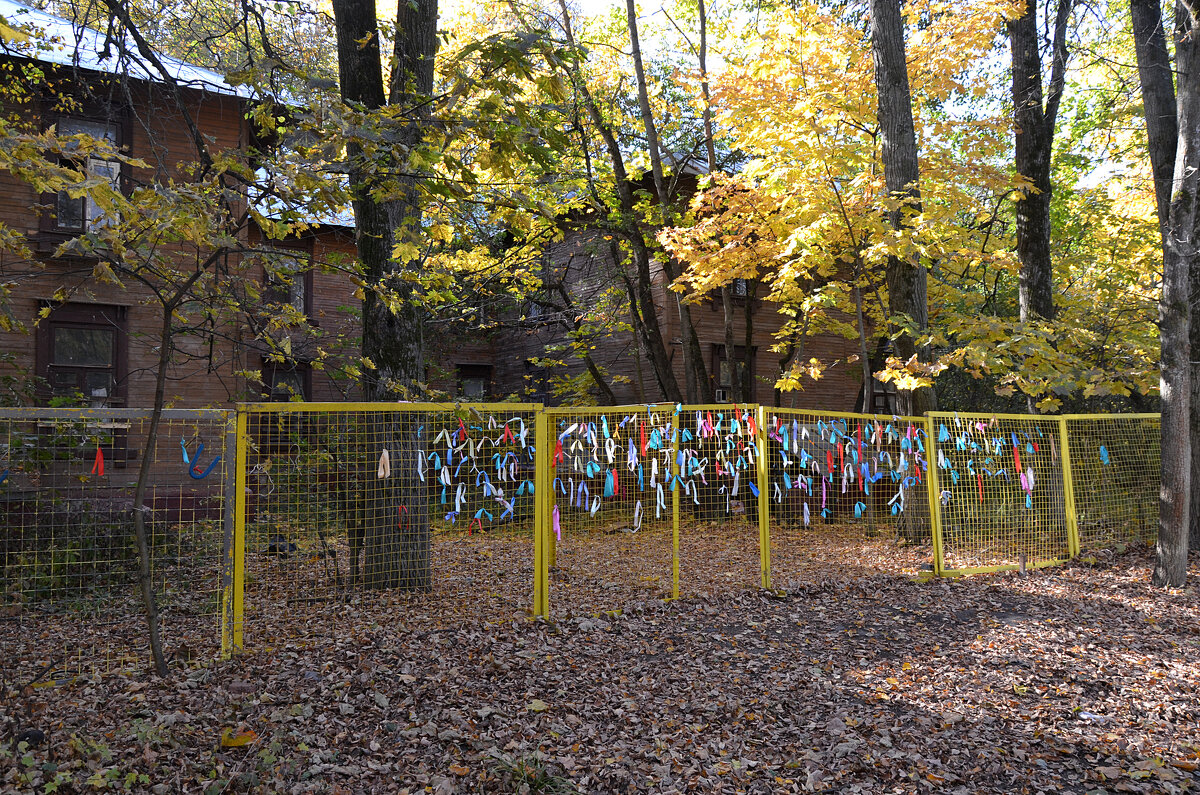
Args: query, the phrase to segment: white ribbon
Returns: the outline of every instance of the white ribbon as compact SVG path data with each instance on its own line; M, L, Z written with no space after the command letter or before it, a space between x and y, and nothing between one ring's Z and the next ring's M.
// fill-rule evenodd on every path
M389 452L385 447L382 452L379 461L377 473L377 479L385 479L390 477L391 472ZM424 479L422 473L422 480Z

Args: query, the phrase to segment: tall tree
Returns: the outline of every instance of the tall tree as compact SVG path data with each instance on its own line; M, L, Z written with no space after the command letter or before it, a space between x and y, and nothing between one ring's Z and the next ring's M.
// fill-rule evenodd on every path
M574 126L578 128L587 172L586 190L594 210L603 210L616 221L612 230L624 242L633 265L632 273L624 270L624 258L615 240L610 242L609 250L612 261L622 265L622 278L629 296L632 319L650 360L655 379L665 399L671 402L679 402L685 399L674 373L655 305L652 266L654 255L653 235L648 235L640 222L638 201L613 124L605 118L599 101L592 91L577 57L571 64L560 63L578 95L583 117L575 120ZM593 134L598 137L612 173L612 191L616 206L610 208L597 187L590 155ZM558 23L571 50L582 53L574 31L571 14L564 0L560 0Z
M918 155L905 50L904 29L900 0L870 0L871 41L878 95L878 116L882 140L882 159L885 182L889 195L896 205L890 212L890 223L898 233L909 226L908 218L921 212ZM916 331L921 334L928 328L927 277L925 266L915 253L907 256L892 255L888 257L887 274L889 311L893 321L900 316L911 318ZM931 387L911 389L898 392L899 412L908 415L918 415L936 408L936 398ZM895 350L901 360L928 360L928 350L918 350L917 341L910 332L898 328L893 330Z
M1167 245L1176 150L1179 134L1176 99L1170 55L1167 47L1163 11L1160 0L1131 0L1130 7L1155 194L1164 252ZM1200 324L1193 320L1190 324L1190 435L1193 440L1200 435L1200 365L1196 365L1200 349ZM1189 512L1190 520L1189 547L1200 549L1200 489L1192 487ZM1200 483L1200 444L1192 444L1190 483ZM1193 265L1189 279L1191 296L1200 296L1200 270Z
M1178 129L1176 111L1176 100L1170 56L1167 46L1161 0L1129 0L1141 91L1148 138L1148 149L1151 163L1159 221L1165 236L1168 221Z
M342 101L363 114L363 126L378 125L378 137L390 145L366 146L363 141L351 141L347 148L349 185L353 195L357 248L367 285L363 309L362 352L369 363L362 386L368 400L419 395L423 363L422 313L416 299L413 274L407 273L413 256L394 257L393 251L415 251L409 238L419 229L422 210L411 156L418 149L432 88L437 0L407 0L398 6L390 90L385 91L381 58L381 34L373 0L333 0ZM432 587L429 516L423 511L412 511L400 527L395 520L395 504L405 496L388 492L417 488L416 483L401 482L374 491L363 518L367 583L377 587L402 587L424 591ZM376 449L398 452L396 481L410 480L420 450L412 429L378 427ZM399 106L380 114L389 100ZM413 498L412 506L424 506L427 501Z
M652 177L660 210L660 226L665 227L671 223L670 200L664 176L658 132L649 98L649 90L642 59L637 24L636 0L626 0L627 20L640 109L650 157ZM700 344L692 320L690 309L679 292L674 292L683 343L683 358L685 373L686 395L689 402L711 402L713 398L713 387L707 373ZM661 264L668 283L674 283L680 274L680 269L671 256L666 256ZM733 373L732 351L726 351L726 357Z
M1158 586L1181 587L1186 579L1192 472L1191 408L1193 343L1189 291L1200 269L1200 139L1200 45L1194 40L1200 29L1200 7L1192 0L1177 2L1175 38L1178 81L1175 106L1176 144L1169 203L1163 228L1163 277L1159 306L1161 426L1161 474L1159 528L1153 582ZM1155 4L1135 1L1131 3L1135 28L1135 38L1160 215L1163 219L1161 178L1171 114L1165 101L1171 92L1170 73L1166 65L1165 33L1157 38L1153 28L1161 26L1161 10Z
M1075 0L1057 0L1050 49L1051 64L1049 81L1043 93L1043 67L1036 1L1027 0L1023 13L1007 23L1012 56L1012 93L1014 120L1016 128L1014 162L1018 176L1027 183L1016 205L1017 252L1020 261L1019 304L1021 321L1054 319L1053 270L1051 251L1051 160L1056 119L1064 88L1067 57L1066 32Z

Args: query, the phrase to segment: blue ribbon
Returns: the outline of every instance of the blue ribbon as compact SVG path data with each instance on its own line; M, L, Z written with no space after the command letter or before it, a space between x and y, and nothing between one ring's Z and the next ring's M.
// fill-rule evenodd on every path
M181 448L183 461L187 467L189 475L194 479L201 480L207 477L212 471L220 460L222 456L216 456L206 469L201 474L196 471L199 467L199 458L204 449L204 444L201 442L198 447L195 457L196 464L193 466L192 460L189 456L185 441L181 436Z

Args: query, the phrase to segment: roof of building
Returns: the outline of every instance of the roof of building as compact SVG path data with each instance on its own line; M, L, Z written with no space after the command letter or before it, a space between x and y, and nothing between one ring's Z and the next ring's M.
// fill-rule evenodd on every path
M58 16L26 6L13 0L0 0L0 15L12 26L28 32L34 40L30 44L14 46L0 42L0 50L12 55L106 74L127 76L153 82L167 82L163 76L132 54L138 52L134 42L127 38L121 47L105 46L107 35ZM230 86L220 73L193 65L159 52L158 57L172 79L184 86L222 95L250 97L249 90Z

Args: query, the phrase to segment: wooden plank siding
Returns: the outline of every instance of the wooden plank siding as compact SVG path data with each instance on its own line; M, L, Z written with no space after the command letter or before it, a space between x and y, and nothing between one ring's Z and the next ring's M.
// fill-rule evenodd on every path
M565 367L548 369L531 366L530 361L547 355L546 348L564 344L569 337L562 321L570 322L572 313L532 315L528 306L499 325L504 329L487 336L441 338L432 351L442 371L452 373L456 365L485 365L493 367L492 395L511 395L553 405L562 402L550 387L553 377L575 377L586 370L583 361L566 356ZM620 286L619 268L601 231L577 233L547 247L545 278L565 278L577 309L593 306L598 296L614 285ZM806 380L805 390L783 394L782 403L796 407L846 411L853 409L861 388L860 368L846 363L846 358L857 352L857 342L832 335L813 335L807 340L805 356L835 363L820 381ZM663 397L649 360L630 331L620 331L592 343L591 357L607 374L618 404L636 404L661 401ZM758 298L748 304L754 315L756 401L768 404L774 403L774 385L778 377L780 354L769 350L785 320L773 303ZM661 266L653 270L655 305L676 378L683 390L685 377L679 319L674 295L669 292ZM724 348L724 315L719 300L704 300L690 307L710 377L715 377L716 350ZM745 298L737 301L735 323L739 345L744 338ZM453 378L440 380L437 385L454 395ZM629 326L632 319L626 312L620 319Z
M61 289L67 291L71 303L124 307L127 344L126 372L118 406L147 407L153 403L161 314L148 288L130 280L124 287L99 282L91 276L92 263L84 260L54 260L49 253L70 235L45 231L41 218L46 198L8 174L0 174L0 221L31 238L41 258L38 263L19 262L10 254L0 253L0 277L13 284L9 307L16 318L32 327L41 307L50 304ZM238 399L261 399L261 390L238 373L258 369L261 359L248 344L248 332L239 322L218 330L217 342L198 336L179 336L176 346L191 360L169 368L167 392L169 405L180 408L230 405ZM197 160L196 150L181 113L163 86L134 81L129 84L128 122L123 125L123 150L147 165L126 170L126 175L133 186L189 180L189 166ZM189 110L212 151L244 149L250 135L241 98L183 88ZM356 315L345 308L358 304L348 278L316 271L312 277L312 317L325 330L351 337L356 352L359 337ZM318 227L302 240L316 262L355 256L352 232L334 227ZM10 372L33 372L37 356L37 334L0 331L0 349L13 353L14 362L0 365ZM312 378L313 399L336 400L348 390L317 371ZM36 123L46 127L55 120L45 111ZM230 256L223 265L236 271L240 257ZM242 238L248 244L258 233L252 232ZM246 276L262 279L261 269Z

